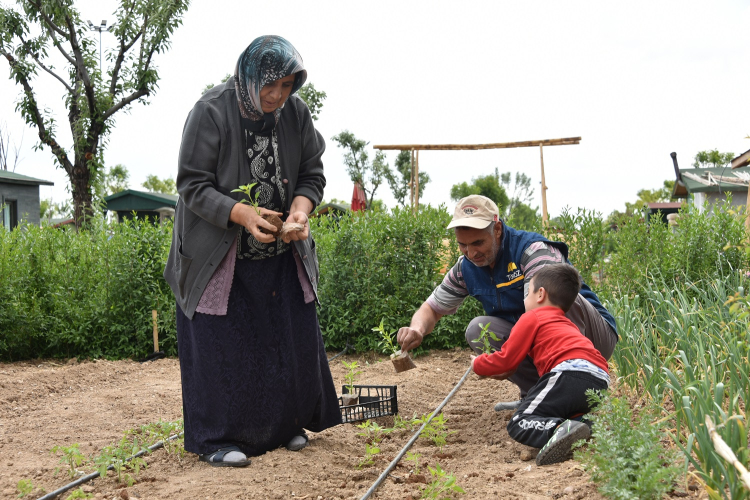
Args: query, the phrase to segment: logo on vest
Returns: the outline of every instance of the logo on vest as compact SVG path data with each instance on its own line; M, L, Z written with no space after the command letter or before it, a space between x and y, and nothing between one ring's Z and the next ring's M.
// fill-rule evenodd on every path
M507 267L507 272L510 273L518 268L514 262L510 262Z

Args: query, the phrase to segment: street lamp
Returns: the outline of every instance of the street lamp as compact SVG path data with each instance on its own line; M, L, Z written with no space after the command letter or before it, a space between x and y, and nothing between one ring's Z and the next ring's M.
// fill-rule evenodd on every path
M107 27L107 20L102 20L100 26L94 26L92 22L89 19L87 22L89 27L91 31L95 31L99 32L100 37L99 44L99 49L100 75L102 71L102 42L101 35L102 31L110 32L114 29L116 24L110 25L112 26Z

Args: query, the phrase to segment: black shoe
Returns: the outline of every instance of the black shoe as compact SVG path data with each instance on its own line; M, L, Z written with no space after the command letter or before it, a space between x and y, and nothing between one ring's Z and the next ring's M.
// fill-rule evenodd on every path
M553 435L540 451L536 458L536 463L538 466L554 464L565 461L572 458L572 446L576 441L588 439L591 435L591 430L589 426L582 422L570 420L566 420L558 427Z
M294 437L285 445L286 449L290 451L298 451L308 446L309 442L308 436L303 430L300 434Z
M231 446L229 447L222 448L210 454L199 455L199 461L205 462L214 467L245 467L251 464L251 462L237 446ZM242 454L245 458L241 460L236 460L226 461L225 458L231 452L236 452Z

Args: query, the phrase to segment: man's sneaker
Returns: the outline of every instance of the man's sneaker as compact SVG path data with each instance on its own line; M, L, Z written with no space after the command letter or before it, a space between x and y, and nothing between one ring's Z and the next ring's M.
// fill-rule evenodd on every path
M519 408L523 400L516 400L518 401L501 402L497 403L494 408L495 411L511 410L515 410Z
M584 439L588 439L591 435L591 431L588 425L581 422L570 420L566 420L558 427L553 435L540 451L536 458L536 463L538 466L554 464L568 460L572 457L572 445L577 441Z

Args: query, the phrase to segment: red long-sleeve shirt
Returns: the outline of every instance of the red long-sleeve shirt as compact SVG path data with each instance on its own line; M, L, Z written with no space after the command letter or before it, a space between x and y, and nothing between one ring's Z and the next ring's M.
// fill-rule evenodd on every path
M532 358L540 377L549 372L561 362L573 359L584 359L608 372L608 363L594 346L566 316L562 309L550 305L529 311L522 315L511 331L509 337L500 350L490 354L482 354L476 358L473 365L475 373L484 376L492 376L515 370L527 355Z

